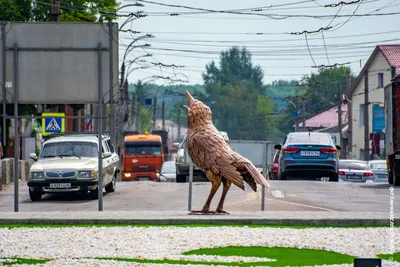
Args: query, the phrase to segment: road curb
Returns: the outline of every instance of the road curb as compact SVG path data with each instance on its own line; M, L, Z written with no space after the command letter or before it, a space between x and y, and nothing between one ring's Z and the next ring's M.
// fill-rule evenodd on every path
M0 219L0 225L11 224L47 224L68 225L91 224L113 224L117 225L120 224L139 225L143 224L156 225L183 225L188 224L231 225L262 225L305 226L320 226L333 227L356 226L375 226L390 227L390 221L386 219L369 219L364 220L356 219L353 220L349 219L336 220L332 219L306 220L298 219L270 220L266 219L232 219L220 220L206 219L200 220L196 219L192 220L184 219L117 219L119 220L111 219L32 219L29 218L25 219ZM395 225L400 227L400 220L396 220Z
M216 225L276 225L299 226L325 226L329 227L352 226L376 226L389 227L391 222L388 213L381 212L377 213L360 212L356 213L352 212L259 212L246 212L236 213L229 215L188 215L188 212L168 212L124 211L102 211L100 212L93 211L89 212L0 212L0 224L54 224L67 225L90 224L128 224L133 225L137 224L160 225L211 224ZM397 226L400 226L400 218L396 217L392 222Z

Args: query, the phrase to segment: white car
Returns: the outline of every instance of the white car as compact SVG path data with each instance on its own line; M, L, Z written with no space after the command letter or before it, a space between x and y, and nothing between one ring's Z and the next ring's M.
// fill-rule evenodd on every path
M366 161L358 160L341 160L343 159L339 160L339 170L338 174L340 180L350 182L362 182L373 181L374 179L374 175L367 163Z
M96 134L72 135L55 137L45 142L39 156L34 153L30 154L30 158L36 161L30 168L28 180L29 193L31 201L37 201L41 199L42 195L49 193L70 192L89 192L93 199L97 199L98 195L98 183L99 179L98 174L98 158L99 140ZM101 147L103 152L102 173L103 173L102 184L107 192L114 192L116 184L117 175L120 171L120 160L108 135L103 135Z

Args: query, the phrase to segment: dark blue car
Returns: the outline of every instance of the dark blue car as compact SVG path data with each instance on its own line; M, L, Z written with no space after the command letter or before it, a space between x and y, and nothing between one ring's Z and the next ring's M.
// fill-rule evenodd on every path
M341 148L333 143L330 133L310 132L292 132L287 135L282 145L275 145L275 149L281 150L280 156L278 161L279 169L278 179L285 180L289 177L314 178L329 177L329 181L338 182L338 163L339 161L338 152Z

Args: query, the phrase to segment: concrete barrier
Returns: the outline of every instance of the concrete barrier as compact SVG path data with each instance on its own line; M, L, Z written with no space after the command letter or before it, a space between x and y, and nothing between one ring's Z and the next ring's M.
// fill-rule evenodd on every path
M6 185L10 184L14 182L14 158L5 158L1 160L0 161L0 191L4 185ZM30 167L30 163L26 161L20 160L19 161L19 180L26 181L28 180L28 176Z

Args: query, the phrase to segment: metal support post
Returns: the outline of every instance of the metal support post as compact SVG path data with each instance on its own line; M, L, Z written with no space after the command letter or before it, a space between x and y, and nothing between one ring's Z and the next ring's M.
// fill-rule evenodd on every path
M103 209L103 171L102 169L103 165L102 140L103 128L102 124L103 122L101 118L103 113L102 107L102 46L100 42L98 45L98 125L98 133L99 131L98 137L99 141L98 160L98 211L102 211Z
M18 51L18 47L16 43L14 45L13 59L14 67L14 79L13 83L14 89L14 132L15 130L14 137L14 211L17 212L19 211L19 139L18 106Z
M110 79L109 77L110 95L110 119L109 117L110 123L110 134L111 140L113 145L115 145L115 121L114 100L114 93L113 86L114 88L113 79L113 24L114 23L110 22L108 23L109 29L109 73Z
M265 196L266 194L265 187L266 186L262 185L261 204L261 211L264 211L265 209ZM265 165L263 168L263 172L264 176L267 180L269 180L268 177L268 169Z
M5 153L6 145L6 116L6 105L7 103L6 98L7 94L6 85L6 34L5 30L6 22L2 22L1 24L2 30L2 107L3 111L2 126L2 131L3 137L2 139L3 153Z
M193 179L193 163L194 162L190 161L189 174L189 192L188 207L188 211L191 212L192 210L192 195Z

